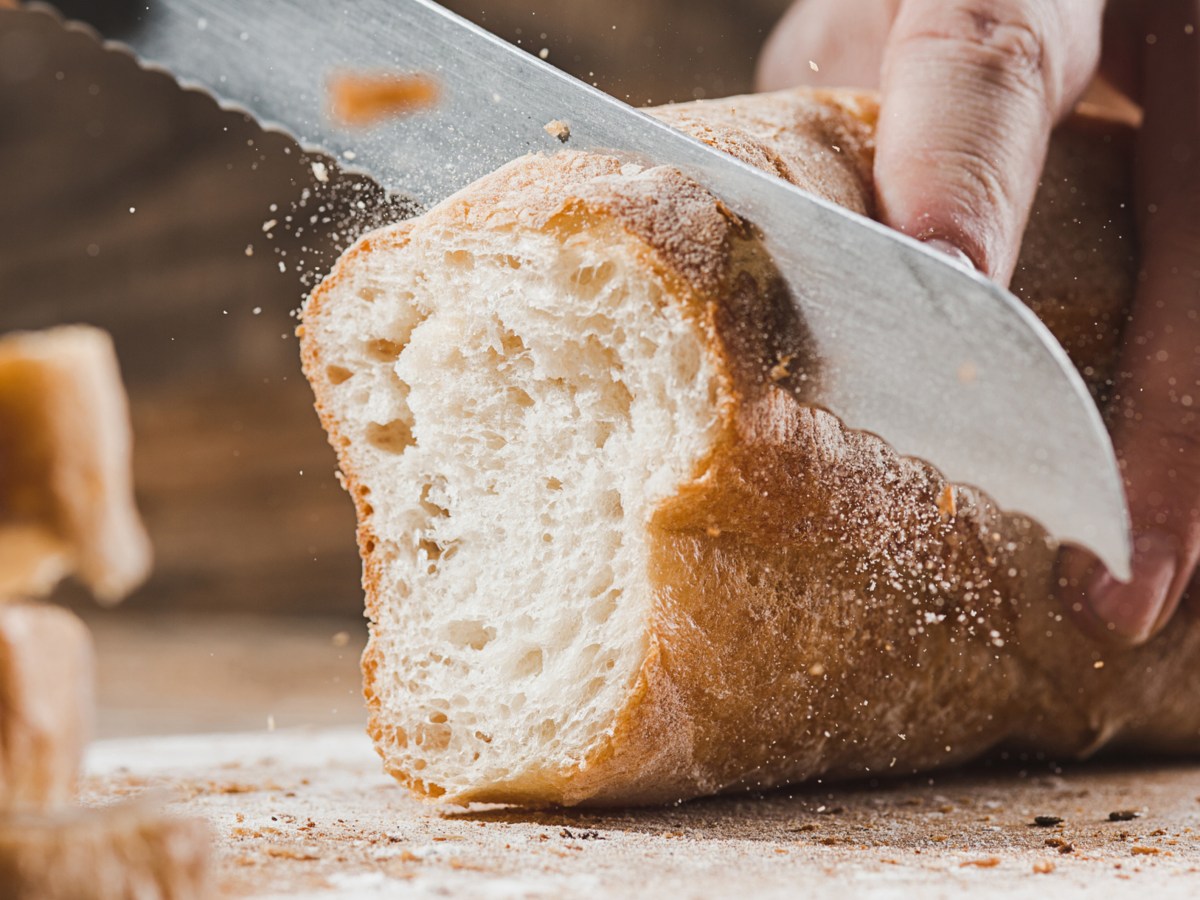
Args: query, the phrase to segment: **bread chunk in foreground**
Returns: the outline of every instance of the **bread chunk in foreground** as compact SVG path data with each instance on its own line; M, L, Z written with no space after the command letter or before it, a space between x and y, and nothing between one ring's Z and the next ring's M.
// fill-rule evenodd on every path
M200 820L166 816L136 802L96 809L65 809L49 813L29 813L0 817L0 897L9 900L199 900L215 895L210 863L210 837L208 824Z
M1002 514L972 490L948 487L935 472L796 399L809 360L803 327L753 229L696 184L667 168L640 169L603 156L569 152L519 159L415 219L363 237L309 299L301 329L304 366L357 508L371 638L363 662L371 732L388 771L420 793L461 802L644 804L830 776L907 772L960 762L1001 743L1072 755L1119 743L1195 752L1200 743L1200 634L1184 616L1145 649L1110 653L1077 633L1051 599L1054 548L1031 522ZM1134 279L1124 129L1094 120L1057 135L1014 288L1050 326L1097 385L1106 376ZM660 117L725 150L857 211L871 214L874 99L862 94L792 91L660 109Z

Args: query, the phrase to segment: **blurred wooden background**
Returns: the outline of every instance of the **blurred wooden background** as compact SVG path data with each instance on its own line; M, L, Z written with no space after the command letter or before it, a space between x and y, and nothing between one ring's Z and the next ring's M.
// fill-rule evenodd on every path
M109 329L116 341L133 406L138 499L155 544L157 563L151 582L129 601L135 607L250 612L355 613L361 606L351 504L333 479L334 460L311 408L311 395L299 371L293 314L309 284L328 267L342 239L388 216L379 191L335 173L328 184L317 184L297 147L157 75L141 71L127 57L104 51L88 34L66 31L45 14L0 11L0 331L83 321ZM552 62L637 105L749 91L755 54L787 0L478 0L447 4L535 53L547 46ZM351 204L365 199L369 213L350 220ZM272 218L282 223L267 237L262 224ZM90 5L111 16L117 5L96 3Z

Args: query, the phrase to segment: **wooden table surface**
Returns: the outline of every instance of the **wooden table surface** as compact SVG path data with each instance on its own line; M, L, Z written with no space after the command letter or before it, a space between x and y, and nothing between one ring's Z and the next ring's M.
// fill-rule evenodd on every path
M206 817L215 832L217 879L226 896L344 898L460 896L494 898L675 897L679 898L774 897L956 898L1195 897L1200 889L1200 767L1162 764L1120 768L1009 764L874 785L814 786L802 790L693 802L676 808L606 812L532 812L494 807L445 808L416 801L379 771L379 761L360 729L256 731L248 734L107 740L93 746L84 797L93 804L155 792L173 812ZM1131 821L1110 821L1109 813L1130 810L1140 815ZM1061 817L1060 825L1037 827L1035 816Z
M91 749L84 801L98 805L154 791L172 811L206 817L214 827L219 882L229 896L337 898L463 896L496 898L797 896L930 897L1193 897L1200 895L1200 763L1058 764L1046 759L996 760L961 771L873 783L807 786L801 789L694 802L668 809L533 813L497 807L446 808L417 801L385 775L364 733L357 663L364 636L361 619L141 613L118 610L88 615L99 653L99 740ZM1060 826L1035 827L1034 816L1062 817ZM1110 812L1138 812L1132 821L1111 822Z

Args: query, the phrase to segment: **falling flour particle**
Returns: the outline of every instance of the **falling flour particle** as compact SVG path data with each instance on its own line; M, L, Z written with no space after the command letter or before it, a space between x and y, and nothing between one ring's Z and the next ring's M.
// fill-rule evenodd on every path
M311 165L312 173L319 183L327 183L329 180L328 170L325 164L319 161L314 161Z
M251 244L247 244L244 251L245 256L249 257L253 256L253 247Z
M557 138L560 142L565 143L569 140L571 133L569 124L565 121L556 119L549 122L544 126L544 130L553 137Z
M269 219L263 223L262 230L264 233L268 232L274 228L279 222L275 219Z
M540 50L538 55L540 59L544 60L548 58L549 54L549 48L544 47Z

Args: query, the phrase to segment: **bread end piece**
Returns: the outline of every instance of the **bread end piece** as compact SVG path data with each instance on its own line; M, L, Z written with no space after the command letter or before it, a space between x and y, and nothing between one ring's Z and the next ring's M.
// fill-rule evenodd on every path
M151 547L134 504L131 468L132 442L127 404L111 339L105 332L86 326L67 326L40 332L10 334L0 339L0 600L43 596L64 576L73 572L102 602L116 602L145 579L151 564Z

